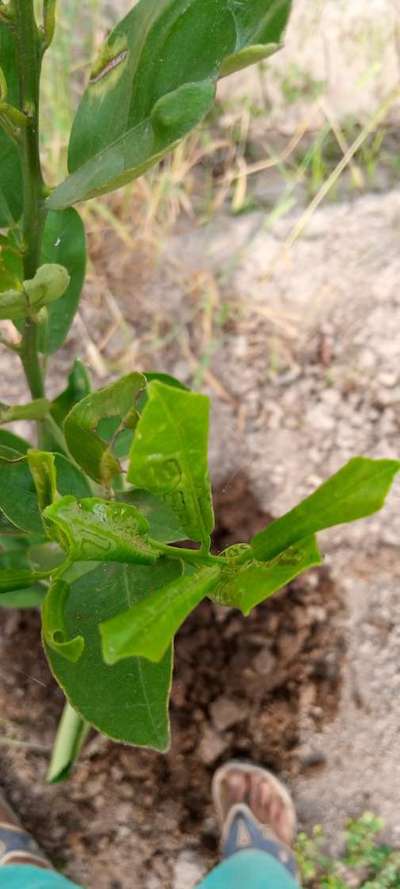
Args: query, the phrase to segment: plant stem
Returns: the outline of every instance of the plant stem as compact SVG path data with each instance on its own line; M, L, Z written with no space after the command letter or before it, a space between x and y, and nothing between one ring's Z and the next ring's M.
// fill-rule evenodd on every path
M34 321L27 319L24 325L22 340L20 347L20 354L21 360L32 397L34 399L43 397L45 391L42 370L40 363L38 351L38 327Z
M24 204L23 215L23 225L24 257L23 262L25 279L33 278L40 263L40 256L42 236L46 215L43 180L41 168L39 148L39 93L42 47L34 13L34 0L14 0L18 68L20 91L20 110L28 117L28 124L21 132L20 138ZM38 327L35 321L27 319L23 328L20 354L27 381L33 398L41 398L44 394L43 376L38 353Z
M158 541L151 541L156 545L160 552L172 559L179 559L190 564L204 565L212 565L216 564L221 565L221 559L217 556L207 553L202 550L193 550L188 548L176 547L161 543Z

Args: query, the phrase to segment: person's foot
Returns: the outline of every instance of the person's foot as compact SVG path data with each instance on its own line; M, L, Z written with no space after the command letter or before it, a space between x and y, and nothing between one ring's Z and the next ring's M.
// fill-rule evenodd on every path
M42 868L51 869L51 865L46 858L34 840L20 825L16 816L0 793L0 866L11 865L34 865Z
M290 796L283 784L268 771L259 767L238 762L230 762L219 769L213 777L213 798L221 829L221 845L223 857L227 857L245 848L257 848L267 852L279 860L292 874L296 874L296 863L292 851L296 830L296 818L294 806Z

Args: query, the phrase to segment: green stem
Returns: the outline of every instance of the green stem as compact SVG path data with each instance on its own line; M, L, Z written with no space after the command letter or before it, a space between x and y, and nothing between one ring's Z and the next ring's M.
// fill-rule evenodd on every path
M33 0L14 0L18 69L20 92L20 109L28 119L28 124L21 132L20 137L24 208L23 212L24 274L25 279L33 278L40 263L41 242L46 215L43 178L41 168L39 148L39 93L42 47L41 41L35 18ZM43 375L38 353L38 328L35 321L27 318L22 332L21 359L29 387L33 398L41 398L44 394Z
M190 564L205 565L212 565L216 564L221 565L221 560L218 556L214 556L201 550L193 550L188 548L176 547L161 543L158 541L151 541L158 548L160 552L172 559L179 559Z
M27 319L24 324L23 333L20 349L20 356L30 390L33 399L42 398L45 391L42 370L40 363L38 351L38 327L34 321Z

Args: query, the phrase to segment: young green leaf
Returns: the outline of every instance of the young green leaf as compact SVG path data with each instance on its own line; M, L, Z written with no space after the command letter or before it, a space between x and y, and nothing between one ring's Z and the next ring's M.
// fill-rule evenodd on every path
M287 549L271 561L265 562L255 560L251 546L248 550L248 561L242 564L235 564L235 559L229 560L229 553L226 554L228 563L222 573L221 579L216 590L211 593L211 598L223 605L238 608L247 616L255 606L267 599L295 578L308 569L321 564L322 558L315 537L310 537Z
M58 496L55 460L54 454L33 449L29 449L27 455L27 460L29 468L33 478L37 494L38 502L41 512L55 500Z
M68 385L53 401L51 405L51 414L57 424L61 427L67 415L77 403L91 393L91 384L88 372L85 366L79 359L75 359L74 363L68 377Z
M10 136L3 129L0 121L0 228L12 225L14 221L18 221L22 213L22 178L20 158L17 146ZM16 43L15 34L5 22L0 21L0 63L7 85L7 101L15 105L19 103L19 88L16 58Z
M62 266L55 264L45 264L40 267L33 278L23 281L18 289L12 289L0 292L0 319L7 319L18 323L33 313L37 314L40 309L57 300L63 295L68 287L70 279L67 270Z
M23 288L28 300L28 305L36 311L43 307L58 300L64 295L70 284L70 277L68 272L62 265L54 263L47 263L40 266L32 279L23 282Z
M115 383L89 395L74 406L64 421L64 431L69 451L76 461L92 479L102 484L109 485L114 477L120 473L120 465L113 453L112 445L98 427L105 418L114 418L116 426L116 435L119 430L135 428L138 417L136 406L137 396L146 386L145 378L140 373L133 373L121 378Z
M191 611L215 588L222 570L217 566L210 568L204 568L192 575L179 578L171 583L156 590L126 611L101 624L99 628L102 640L104 661L108 664L112 665L125 658L134 656L143 657L158 663L165 654L172 642L175 634Z
M51 453L34 449L29 449L26 458L35 484L39 506L42 512L63 494L67 492L74 497L86 497L92 493L87 479L82 472L63 455Z
M395 475L400 471L400 462L395 460L375 460L359 457L351 460L338 472L295 508L269 525L265 530L255 535L251 542L257 559L270 560L297 542L322 530L339 524L346 523L371 515L382 507Z
M290 10L292 0L243 0L239 3L231 0L140 0L109 36L92 69L88 87L79 107L74 123L69 148L69 178L56 189L49 201L50 208L61 208L116 188L141 174L159 160L199 123L212 106L218 77L253 63L268 55L280 43Z
M65 630L69 639L82 635L85 646L79 662L73 663L46 645L47 654L52 671L74 709L87 721L113 739L165 752L169 745L168 702L171 681L172 659L169 650L158 665L141 658L129 658L111 667L104 663L98 626L156 589L174 580L182 572L180 563L161 559L154 567L109 564L100 566L72 582L65 606Z
M68 209L61 212L50 212L47 217L42 242L41 262L62 265L67 271L70 279L67 288L61 297L48 307L48 318L46 328L41 332L40 343L41 351L51 355L58 350L64 341L69 329L78 306L86 269L86 243L84 226L78 213L72 209Z
M214 524L214 520L207 462L208 446L209 402L207 397L167 386L154 380L148 387L148 399L138 424L132 446L127 480L138 486L142 487L165 500L174 511L188 538L199 541L206 547Z
M120 562L138 564L154 564L159 556L159 551L149 539L148 534L149 524L135 507L124 503L102 500L98 498L87 498L78 500L72 496L65 496L46 508L42 514L52 535L66 551L70 561L85 561Z

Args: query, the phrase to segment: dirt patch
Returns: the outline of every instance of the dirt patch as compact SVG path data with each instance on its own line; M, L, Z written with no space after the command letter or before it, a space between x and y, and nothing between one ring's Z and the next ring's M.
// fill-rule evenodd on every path
M177 638L175 673L171 707L173 742L168 756L116 745L97 735L90 740L70 784L49 788L43 784L48 753L63 698L50 678L44 657L39 649L39 617L31 613L0 612L2 663L0 697L3 731L28 747L4 747L0 765L0 780L27 827L33 832L53 860L84 885L101 889L124 889L132 884L149 889L178 889L184 879L188 889L216 859L218 838L210 800L210 783L213 770L220 762L232 757L252 758L289 778L321 763L300 747L300 728L304 718L318 729L337 712L344 648L340 625L341 602L327 570L314 571L244 619L236 610L219 608L206 601L189 619ZM249 536L264 526L268 518L259 507L243 475L236 475L216 495L218 518L218 547Z

